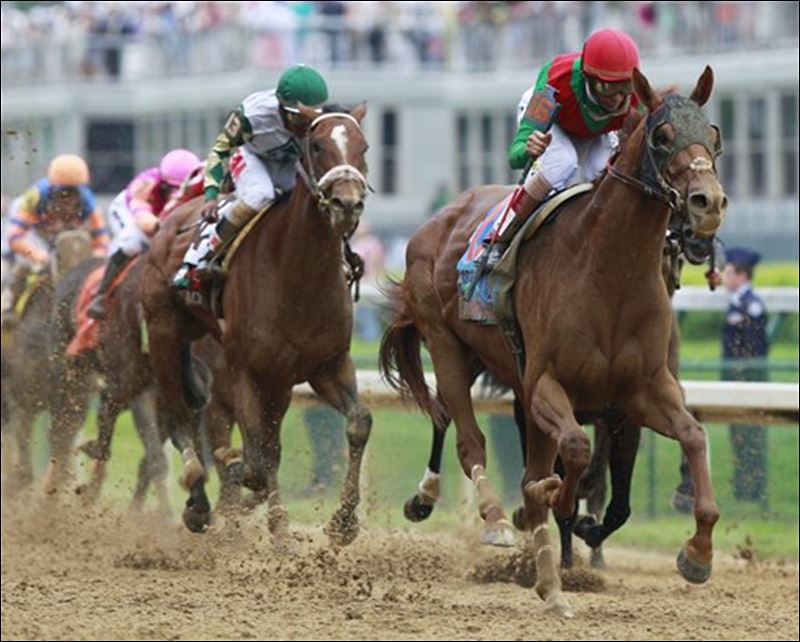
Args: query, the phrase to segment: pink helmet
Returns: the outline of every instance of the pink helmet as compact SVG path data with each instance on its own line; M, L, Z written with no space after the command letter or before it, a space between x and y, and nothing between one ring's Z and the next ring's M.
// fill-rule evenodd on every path
M162 159L160 163L159 168L162 180L170 185L177 187L186 179L191 172L200 162L197 156L189 150L181 149L176 149L167 153Z

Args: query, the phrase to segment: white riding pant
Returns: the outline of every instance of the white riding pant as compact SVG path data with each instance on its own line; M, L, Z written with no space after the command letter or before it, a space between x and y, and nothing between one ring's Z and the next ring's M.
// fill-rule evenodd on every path
M113 255L117 250L121 250L126 256L132 257L147 249L150 243L147 236L138 225L128 206L125 190L114 198L109 207L107 217L107 223L112 239L110 246L109 255Z
M583 139L572 137L555 124L551 129L552 140L539 160L539 171L554 189L559 190L581 180L592 181L602 173L617 144L616 134L612 132L590 139Z

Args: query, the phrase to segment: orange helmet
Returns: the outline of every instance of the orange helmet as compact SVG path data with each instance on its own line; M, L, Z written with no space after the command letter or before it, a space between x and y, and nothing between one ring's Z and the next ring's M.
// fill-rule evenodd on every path
M611 29L602 29L593 33L586 41L583 48L582 57L583 72L588 76L608 82L631 81L633 69L639 66L639 55L638 48L632 38L621 30Z
M72 187L88 184L90 179L89 170L85 161L79 156L72 154L63 154L56 157L50 162L47 173L48 180L53 186Z

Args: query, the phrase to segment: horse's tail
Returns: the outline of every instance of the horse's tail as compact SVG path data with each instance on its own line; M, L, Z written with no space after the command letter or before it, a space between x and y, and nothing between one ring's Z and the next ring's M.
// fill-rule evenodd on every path
M393 318L382 339L379 354L379 367L384 380L405 399L413 399L425 413L429 415L436 425L446 425L449 421L445 410L440 403L432 394L426 383L420 354L422 338L422 334L412 319L405 300L403 283L391 281L388 287L384 288L384 293L388 301Z

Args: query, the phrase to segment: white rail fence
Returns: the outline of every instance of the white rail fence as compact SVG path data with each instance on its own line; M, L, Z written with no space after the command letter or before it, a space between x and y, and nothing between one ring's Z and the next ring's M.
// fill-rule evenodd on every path
M682 381L687 406L703 422L752 422L764 424L798 424L800 415L800 384L774 383ZM383 381L378 372L361 370L357 374L360 397L368 407L405 406L399 395ZM511 414L513 397L510 393L491 397L483 394L478 385L473 388L473 403L477 411ZM315 402L316 396L307 383L294 388L295 399L302 402ZM431 389L435 389L435 376L427 373L426 378ZM417 408L411 404L408 408Z

